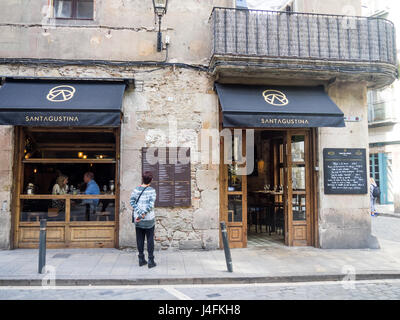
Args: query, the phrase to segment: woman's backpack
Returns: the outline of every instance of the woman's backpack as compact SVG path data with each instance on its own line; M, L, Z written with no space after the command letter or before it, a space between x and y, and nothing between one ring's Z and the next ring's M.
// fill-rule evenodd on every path
M373 189L373 190L372 194L374 198L378 198L380 197L380 193L381 193L379 188L376 184Z

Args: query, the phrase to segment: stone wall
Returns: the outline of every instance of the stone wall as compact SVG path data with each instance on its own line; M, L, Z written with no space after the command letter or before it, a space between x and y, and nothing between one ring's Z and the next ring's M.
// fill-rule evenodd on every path
M218 165L200 164L200 129L218 129L218 108L216 95L212 90L213 84L212 79L205 73L182 69L165 69L160 71L139 76L139 81L143 81L143 88L139 90L132 90L126 93L124 101L124 115L128 116L122 127L121 168L121 188L120 247L136 246L134 227L131 223L131 208L129 204L129 200L132 189L141 183L141 147L191 147L192 160L192 208L156 208L156 218L157 222L155 236L158 246L164 248L201 248L212 249L218 246L219 197L218 184Z
M9 126L0 126L0 249L9 249L11 245L11 201L12 179L13 150L13 127Z
M369 194L363 195L324 195L323 166L323 148L365 148L368 155L368 129L367 116L366 87L364 83L355 84L338 82L332 85L328 88L328 93L333 100L339 107L344 112L345 116L360 116L363 120L360 122L346 122L346 128L323 128L319 129L319 165L320 169L319 176L319 239L320 247L325 249L342 248L365 248L376 247L378 244L375 238L371 235L371 221L369 203Z

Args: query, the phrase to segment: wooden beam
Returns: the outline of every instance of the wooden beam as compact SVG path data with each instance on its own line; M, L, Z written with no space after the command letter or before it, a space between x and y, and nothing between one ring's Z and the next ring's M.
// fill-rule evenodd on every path
M115 164L116 162L115 160L103 159L27 159L23 160L23 163L33 163L44 164L65 163L78 163L91 164L89 163L98 164L100 163L105 164Z
M44 147L40 148L40 151L82 151L79 149L83 149L83 148L78 146L74 147L73 146L69 147ZM84 150L85 152L94 151L115 151L115 148L110 148L92 147L85 147Z
M110 148L111 147L115 148L115 144L113 143L89 143L71 142L61 142L57 143L38 143L38 146L42 148L45 147L74 147L78 148L93 147L106 147Z
M93 195L73 195L69 194L63 195L53 195L47 194L33 195L21 194L19 199L28 200L76 200L97 199L116 199L116 195L105 194Z

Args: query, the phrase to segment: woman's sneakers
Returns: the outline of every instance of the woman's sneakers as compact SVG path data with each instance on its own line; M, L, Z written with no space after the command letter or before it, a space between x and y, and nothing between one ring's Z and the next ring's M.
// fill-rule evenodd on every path
M156 266L157 265L155 261L154 262L154 258L149 258L148 267L148 268L152 268Z
M141 257L139 255L139 266L143 266L147 264L147 262L144 257L145 256Z

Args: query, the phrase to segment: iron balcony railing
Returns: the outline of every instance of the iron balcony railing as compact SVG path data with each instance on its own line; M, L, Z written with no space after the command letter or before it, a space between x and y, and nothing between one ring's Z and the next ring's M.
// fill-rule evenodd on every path
M395 35L395 28L392 22L380 18L358 17L332 15L269 11L223 8L214 8L211 17L211 26L213 30L213 36L212 55L248 56L253 57L300 59L316 59L349 62L376 62L387 63L397 65L397 55Z

